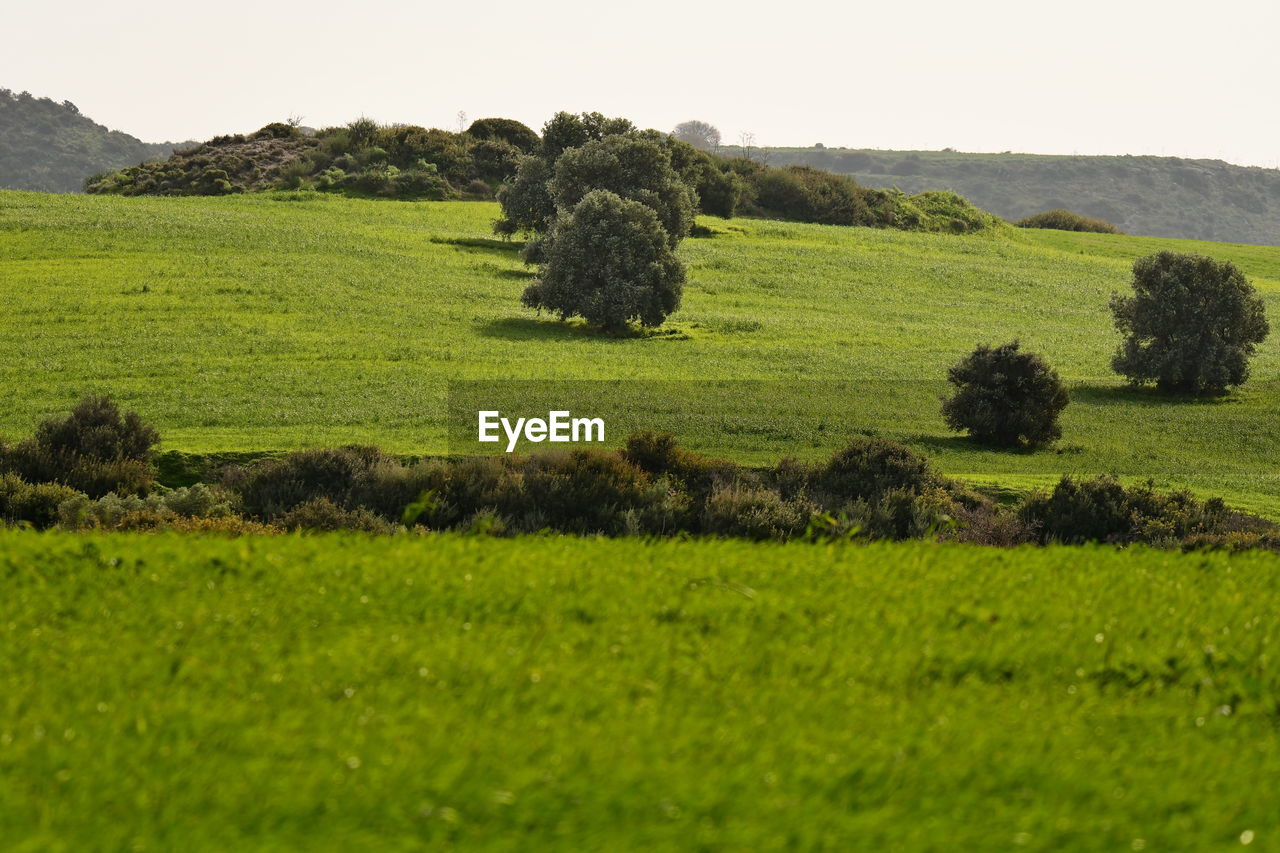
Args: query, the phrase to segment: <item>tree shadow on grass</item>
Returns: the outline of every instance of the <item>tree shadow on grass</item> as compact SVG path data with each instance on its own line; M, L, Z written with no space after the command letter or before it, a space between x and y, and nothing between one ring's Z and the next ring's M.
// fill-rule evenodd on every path
M646 329L631 326L620 332L606 331L579 321L566 321L549 318L508 317L484 322L478 325L478 333L485 337L516 341L547 340L590 340L608 343L651 339L684 340L690 337L678 328Z
M1145 407L1237 405L1241 402L1239 396L1231 392L1221 395L1168 393L1149 386L1082 384L1069 387L1072 401L1102 406L1141 406Z
M461 250L479 250L499 252L503 254L518 254L525 245L523 241L507 240L488 238L452 237L431 236L430 242L443 245L450 245Z
M942 452L992 453L1009 456L1027 457L1037 455L1072 455L1084 452L1084 447L1076 444L1059 442L1049 445L1034 447L1009 447L983 444L966 435L943 436L924 434L918 434L909 438L908 443L928 448L927 455Z

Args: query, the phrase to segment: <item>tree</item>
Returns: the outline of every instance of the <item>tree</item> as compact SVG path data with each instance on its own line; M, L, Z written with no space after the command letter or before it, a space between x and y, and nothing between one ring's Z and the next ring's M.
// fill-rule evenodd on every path
M1057 374L1039 355L1020 351L1020 342L1015 341L996 347L982 344L948 371L948 381L957 388L955 395L943 402L942 413L948 426L955 431L968 431L973 438L982 443L1008 447L1024 446L1033 447L1061 438L1058 416L1069 403L1069 394Z
M524 154L532 153L540 143L539 137L532 129L520 122L512 119L498 118L482 118L474 121L466 131L472 138L482 141L489 140L503 141L515 146Z
M565 151L556 163L555 176L549 185L550 193L558 209L572 209L589 193L596 190L607 190L625 199L642 203L653 209L666 233L669 244L673 249L690 231L696 206L695 194L672 167L670 153L663 144L644 137L612 135Z
M638 201L626 199L611 191L596 188L582 197L571 211L560 213L552 226L540 275L524 292L523 303L530 307L556 312L563 320L576 315L608 331L621 331L632 319L650 327L658 325L679 306L685 272L654 209Z
M1164 251L1135 261L1133 269L1133 297L1112 293L1110 304L1116 327L1125 337L1112 361L1112 368L1136 385L1154 381L1159 389L1166 392L1221 394L1229 387L1242 384L1249 376L1248 360L1269 332L1264 305L1255 288L1234 264L1196 255Z
M672 135L679 140L702 150L715 152L721 143L721 134L719 130L709 123L698 120L683 121L675 127Z

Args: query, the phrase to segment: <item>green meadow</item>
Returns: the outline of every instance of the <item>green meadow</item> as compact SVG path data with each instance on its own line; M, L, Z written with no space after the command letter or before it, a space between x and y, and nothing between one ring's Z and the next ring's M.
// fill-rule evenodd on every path
M1274 849L1280 834L1274 791L1280 783L1280 682L1275 659L1280 563L1272 554L1208 555L1090 547L1001 550L913 542L860 547L597 539L337 536L219 539L174 535L79 535L0 531L0 637L0 846L15 850L824 849L911 850L1167 850Z
M1178 401L1128 389L1107 367L1117 340L1106 305L1110 292L1127 288L1131 260L1162 248L1206 253L1238 263L1264 293L1272 318L1280 317L1280 248L1006 228L980 236L936 235L750 220L702 220L716 233L681 245L690 270L683 307L658 334L615 339L523 309L518 298L530 275L513 245L490 239L495 204L372 202L307 193L230 198L114 198L4 192L0 194L0 288L6 312L0 328L0 436L16 438L90 391L107 392L160 426L166 451L262 452L363 441L406 454L445 453L449 380L641 380L691 383L666 399L644 383L614 385L607 404L631 426L670 429L691 448L753 464L767 464L783 456L820 457L859 431L899 439L926 453L947 473L1015 490L1051 483L1062 474L1109 473L1222 496L1241 506L1280 518L1279 430L1273 424L1280 397L1280 334L1261 345L1250 383L1222 401ZM985 450L946 430L937 411L947 367L979 342L1016 338L1051 361L1073 388L1060 444L1032 455ZM548 407L535 385L523 403ZM716 383L761 380L754 389ZM704 411L693 417L687 402L699 399Z

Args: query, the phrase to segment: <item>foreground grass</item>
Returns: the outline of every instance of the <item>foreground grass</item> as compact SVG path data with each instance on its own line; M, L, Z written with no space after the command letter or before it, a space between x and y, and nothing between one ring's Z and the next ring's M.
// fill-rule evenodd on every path
M6 651L0 669L0 835L6 847L27 850L419 849L444 843L498 849L995 849L1221 849L1248 839L1269 850L1280 833L1273 791L1280 782L1280 678L1273 658L1280 611L1280 560L1263 555L1207 556L1089 548L1007 552L924 544L828 547L547 538L504 541L444 537L387 539L44 535L0 532L0 626Z
M1259 284L1273 317L1280 317L1280 249L1010 229L983 236L930 235L745 220L707 221L720 233L682 244L691 271L683 308L668 322L672 334L618 340L538 316L517 304L528 275L512 246L488 239L495 204L370 202L319 196L298 203L291 195L209 199L76 197L4 192L0 194L0 291L8 320L0 329L0 435L16 438L89 391L108 391L159 424L169 450L264 451L360 441L407 453L444 452L446 387L455 379L774 380L756 392L712 389L702 414L690 412L701 386L671 396L635 386L612 386L613 403L636 416L632 425L672 429L692 448L750 463L826 455L862 430L904 440L933 457L947 473L1019 489L1050 482L1064 473L1154 477L1160 486L1186 486L1280 518L1280 472L1257 461L1280 456L1274 413L1280 404L1280 334L1263 344L1249 385L1223 402L1173 402L1124 389L1107 366L1117 341L1106 307L1109 292L1126 289L1132 259L1160 248L1200 251L1238 262ZM946 432L937 410L946 368L979 342L1015 338L1044 355L1074 387L1059 448L1034 455L991 452ZM556 402L535 388L526 401L543 412Z

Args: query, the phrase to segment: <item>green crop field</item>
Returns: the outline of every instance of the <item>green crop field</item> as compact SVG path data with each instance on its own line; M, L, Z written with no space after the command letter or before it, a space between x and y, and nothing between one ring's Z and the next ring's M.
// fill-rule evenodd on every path
M366 441L403 453L444 453L446 388L453 379L773 380L752 393L734 385L705 391L718 417L688 417L683 401L664 405L641 385L617 387L614 409L631 410L632 425L671 429L695 449L761 465L785 455L818 457L860 430L902 440L927 453L947 473L1017 489L1048 483L1065 473L1111 473L1223 496L1241 506L1280 517L1280 475L1270 461L1280 454L1274 414L1280 401L1280 334L1262 344L1250 384L1220 402L1177 402L1127 390L1107 366L1117 340L1106 305L1110 292L1127 289L1131 259L1161 248L1196 251L1237 262L1258 284L1273 318L1280 316L1280 248L1008 229L981 236L930 235L749 220L703 220L717 233L682 245L690 270L683 307L658 335L611 339L521 308L518 298L530 275L511 245L489 239L494 204L369 202L306 193L227 198L112 198L2 192L0 196L0 291L7 311L0 329L0 436L15 438L91 390L109 393L160 426L166 451L265 451ZM947 432L937 411L946 368L979 342L1016 338L1057 366L1074 390L1057 448L1032 455L989 451Z
M862 547L550 538L205 537L50 534L0 531L0 636L0 846L20 850L198 850L623 849L1114 850L1273 849L1280 840L1280 672L1276 667L1280 560L1270 555L1188 555L1097 547L1000 550L918 543Z

